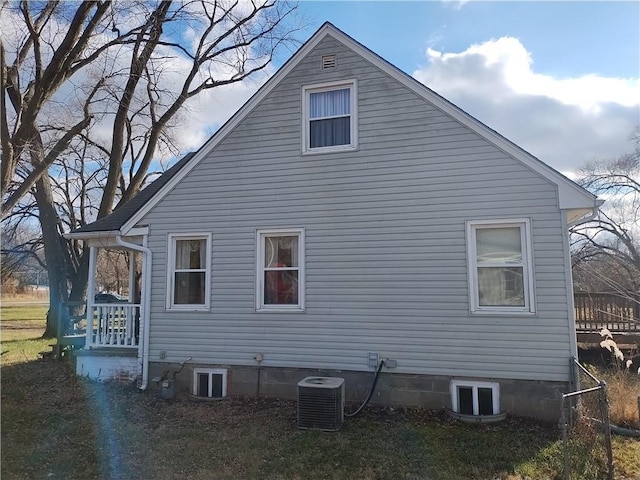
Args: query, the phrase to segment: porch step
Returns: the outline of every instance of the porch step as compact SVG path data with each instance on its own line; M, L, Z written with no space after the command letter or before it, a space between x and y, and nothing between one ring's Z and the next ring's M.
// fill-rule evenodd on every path
M101 348L99 347L95 347L88 350L84 349L73 350L71 351L72 355L78 357L87 356L118 357L137 357L138 351L138 347L130 348L106 347Z
M59 339L59 344L64 346L68 346L72 345L76 347L81 347L85 345L86 339L86 334L75 334L73 335L68 335L64 336Z

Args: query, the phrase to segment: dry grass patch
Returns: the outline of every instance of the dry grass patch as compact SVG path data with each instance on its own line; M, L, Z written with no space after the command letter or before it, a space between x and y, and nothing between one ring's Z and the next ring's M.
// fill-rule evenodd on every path
M49 291L43 288L39 290L26 293L11 293L4 290L1 294L0 300L3 304L12 303L40 303L44 304L48 303L49 299Z
M640 414L639 410L640 384L640 375L634 373L628 370L617 369L619 370L605 371L600 372L601 377L607 384L608 397L610 405L610 414L611 422L616 425L627 428L632 428L640 430Z
M55 343L55 339L41 339L45 326L46 306L39 305L7 306L3 305L0 309L0 326L1 360L2 366L33 361L38 358L40 352L50 350L49 344Z
M442 413L416 409L366 408L361 415L346 422L340 431L332 433L296 429L296 402L253 398L200 402L179 398L172 402L161 401L153 391L142 393L133 386L94 383L75 376L70 363L51 360L35 360L44 340L29 337L29 328L19 331L25 335L2 345L18 354L8 363L3 354L0 472L2 479L207 479L361 479L365 480L404 479L446 480L451 479L558 479L562 477L562 451L557 426L513 418L494 425L468 425L457 422ZM640 479L640 441L614 437L617 479ZM600 479L602 471L595 467L588 478Z
M462 425L439 412L406 409L367 408L361 416L347 421L339 432L329 433L296 429L296 402L251 398L198 403L181 398L169 403L158 399L154 392L140 393L134 387L94 383L74 377L67 364L50 360L42 360L8 367L8 374L3 376L3 421L2 478L243 479L376 479L525 478L525 471L537 472L536 478L554 478L553 470L541 469L537 455L556 442L558 432L546 425L515 419L493 426Z
M416 409L366 408L360 417L348 420L339 432L329 433L296 429L295 402L269 399L233 398L210 402L193 402L183 397L169 403L160 399L152 392L141 393L133 386L94 383L74 376L67 362L40 360L2 368L2 478L227 479L389 479L394 478L439 480L454 479L561 479L562 451L556 426L513 418L496 425L468 425L457 422L442 413ZM615 438L617 478L640 478L640 441ZM595 467L587 478L600 479L602 471Z

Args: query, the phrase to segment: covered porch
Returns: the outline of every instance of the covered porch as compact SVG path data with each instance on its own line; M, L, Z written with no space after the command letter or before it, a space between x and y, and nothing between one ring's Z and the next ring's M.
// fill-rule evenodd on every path
M58 330L58 357L68 352L76 360L76 374L98 380L138 380L142 373L142 361L145 329L148 312L146 272L150 261L146 245L146 235L127 236L103 234L95 238L83 238L89 251L89 263L86 302L70 302L60 307L65 310L58 317L63 324ZM111 291L114 285L105 280L105 257L114 253L127 260L115 268L119 268L118 294Z

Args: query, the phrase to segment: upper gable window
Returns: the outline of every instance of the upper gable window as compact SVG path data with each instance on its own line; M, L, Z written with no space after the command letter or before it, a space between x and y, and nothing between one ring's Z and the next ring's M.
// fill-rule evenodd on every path
M471 311L475 313L535 313L533 282L533 266L531 254L531 237L529 219L516 219L503 221L472 221L467 223L467 232L470 286Z
M303 153L320 153L334 151L353 150L357 145L356 121L357 117L356 100L357 96L355 81L348 81L309 86L304 87L303 104L303 120L304 124L303 147Z

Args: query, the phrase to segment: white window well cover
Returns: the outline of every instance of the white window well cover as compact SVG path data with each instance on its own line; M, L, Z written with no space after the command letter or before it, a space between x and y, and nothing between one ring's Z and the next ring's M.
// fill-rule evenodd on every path
M453 412L464 415L483 416L497 415L500 414L500 393L499 384L494 382L487 382L460 380L452 380L450 386L452 406Z
M194 396L205 398L222 398L227 396L227 369L196 368L193 372L193 389L192 391Z

